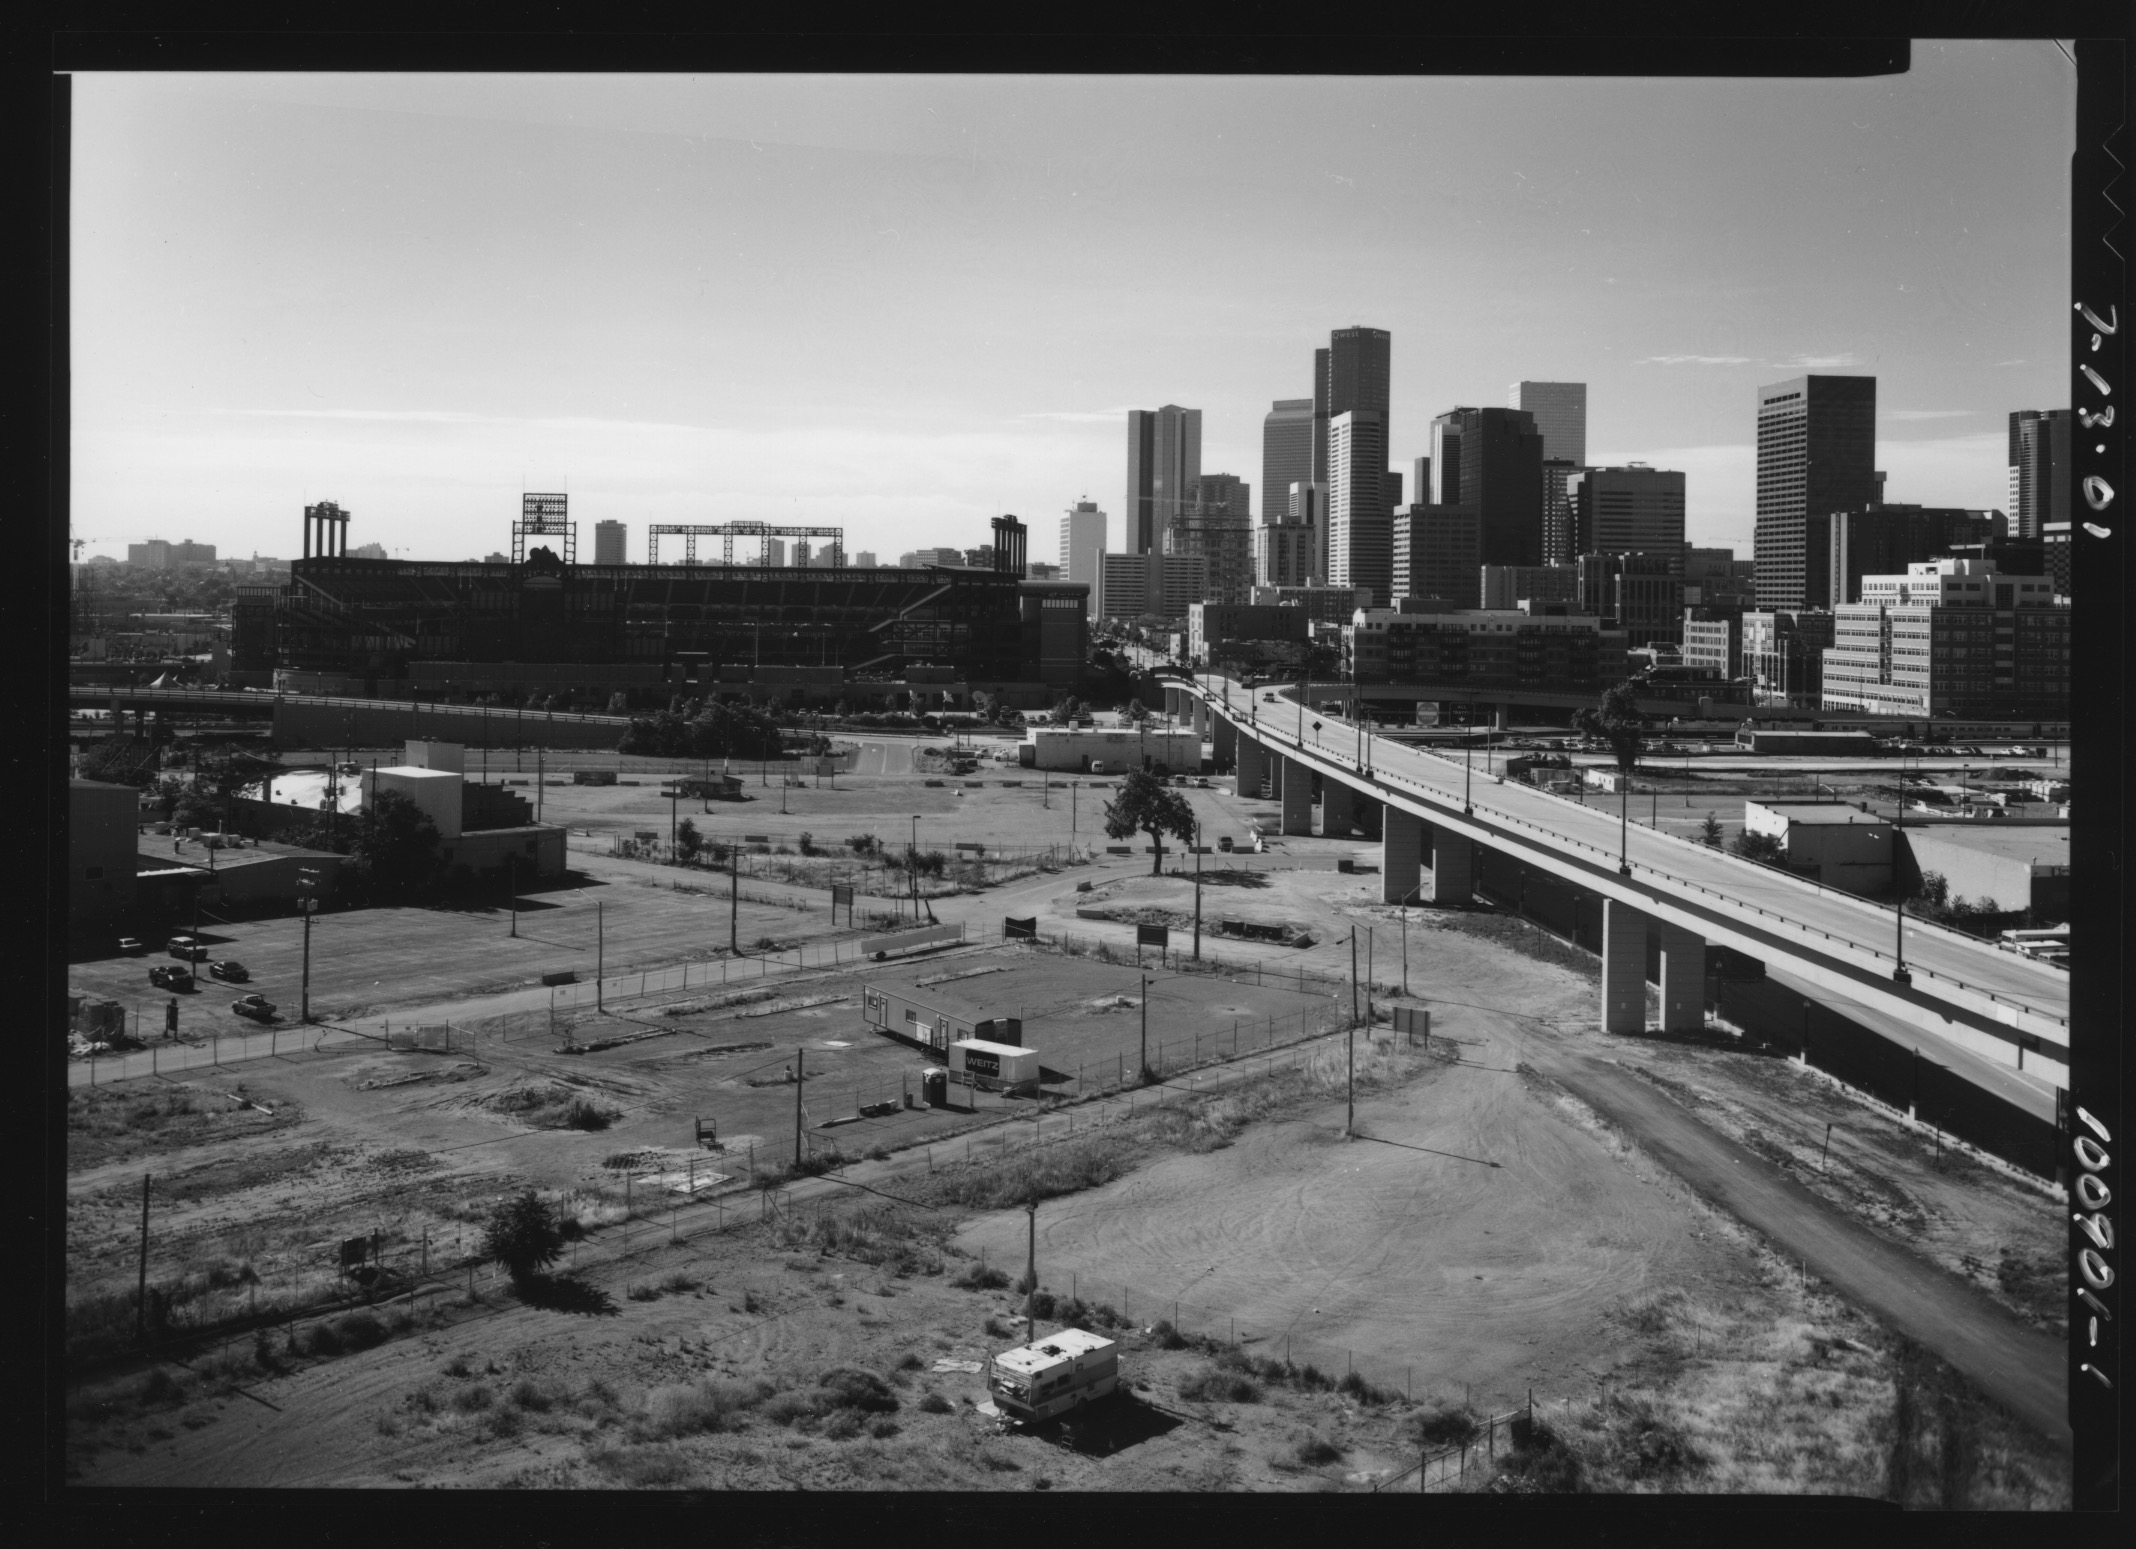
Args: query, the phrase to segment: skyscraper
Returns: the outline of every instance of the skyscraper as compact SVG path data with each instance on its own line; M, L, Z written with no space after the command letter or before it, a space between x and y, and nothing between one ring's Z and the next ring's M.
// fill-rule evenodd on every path
M600 565L621 565L627 563L627 526L622 521L604 520L595 524L595 564Z
M1439 507L1416 503L1396 513L1392 520L1391 565L1391 600L1397 604L1405 597L1437 598L1460 608L1478 607L1483 567L1480 558L1480 527L1475 510L1465 506Z
M2008 500L2009 536L2037 539L2048 522L2066 522L2070 519L2071 459L2071 411L2061 409L2048 411L2024 410L2011 412L2008 423Z
M1328 349L1315 352L1315 416L1314 481L1332 483L1331 429L1334 418L1352 410L1374 413L1380 417L1383 447L1391 443L1391 427L1388 420L1391 394L1391 334L1385 330L1355 326L1332 331Z
M1277 524L1287 516L1286 496L1291 484L1312 481L1314 404L1313 398L1275 400L1263 424L1263 506L1261 517L1263 524Z
M1682 471L1654 469L1635 462L1622 467L1588 468L1573 476L1574 554L1644 552L1676 556L1674 574L1681 576L1684 545L1685 481Z
M1431 442L1431 505L1473 507L1481 524L1482 565L1533 565L1543 563L1543 506L1542 439L1528 410L1459 407L1433 419Z
M1382 412L1350 410L1332 416L1329 424L1328 583L1335 586L1370 587L1374 606L1388 606L1391 585L1391 512L1387 504L1386 425Z
M1063 575L1067 580L1096 587L1106 547L1108 524L1107 515L1094 503L1084 498L1069 509L1060 522L1058 561Z
M1864 509L1879 498L1875 477L1875 377L1811 375L1758 388L1756 518L1754 545L1756 593L1760 611L1829 608L1829 519L1833 512Z
M1130 411L1128 418L1128 502L1124 540L1130 553L1150 553L1160 548L1162 532L1201 470L1201 411L1168 404L1155 411Z
M1193 481L1183 502L1164 528L1163 553L1173 557L1201 556L1205 561L1206 591L1199 601L1245 604L1254 582L1254 541L1249 513L1250 485L1229 474L1206 474Z
M1542 535L1543 564L1548 565L1568 565L1577 553L1571 482L1583 469L1571 460L1546 456L1541 464L1543 488Z
M1864 575L1904 574L1911 565L1948 557L1954 544L1976 544L2001 537L1993 512L1955 508L1924 508L1917 505L1878 505L1865 510L1833 512L1828 523L1828 554L1829 606L1858 604Z
M1586 446L1587 385L1583 383L1520 381L1509 386L1508 407L1529 412L1543 437L1543 458L1565 460L1576 466L1585 464Z

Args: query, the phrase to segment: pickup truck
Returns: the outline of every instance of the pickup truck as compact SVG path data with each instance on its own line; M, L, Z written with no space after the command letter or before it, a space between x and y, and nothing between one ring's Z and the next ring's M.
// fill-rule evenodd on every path
M232 1009L235 1014L263 1022L271 1022L276 1016L276 1006L258 994L250 994L240 998L232 1003Z

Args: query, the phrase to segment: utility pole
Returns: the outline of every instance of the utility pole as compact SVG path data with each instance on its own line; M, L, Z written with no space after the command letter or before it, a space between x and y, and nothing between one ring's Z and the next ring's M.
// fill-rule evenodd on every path
M671 823L670 844L671 860L675 854L677 842L677 821L679 810L679 784L671 785Z
M537 826L543 822L543 795L545 788L545 749L541 746L537 746L537 790L536 813Z
M797 1170L803 1157L803 1125L802 1094L805 1077L805 1048L797 1048L795 1054L795 1081L794 1136L795 1166Z
M597 1013L604 1011L602 996L603 990L602 986L605 954L605 936L603 915L604 903L597 901L597 954L596 987Z
M1353 1026L1359 1014L1356 930L1354 924L1350 933L1350 940L1352 963L1353 1020Z
M1147 1057L1147 992L1152 981L1149 975L1142 976L1141 1011L1141 1070L1145 1081L1150 1079L1150 1070Z
M1027 1203L1028 1221L1027 1296L1026 1316L1027 1326L1027 1343L1035 1344L1035 1299L1037 1284L1035 1265L1035 1226L1036 1198L1035 1193Z
M738 845L730 844L730 953L738 957Z
M1202 846L1200 841L1201 825L1197 817L1194 828L1195 864L1195 906L1193 948L1193 956L1196 961L1200 960L1201 912L1202 903L1201 858Z
M516 940L516 904L517 890L516 885L517 855L508 856L505 867L510 915L510 937Z
M304 917L302 972L300 994L300 1022L307 1024L311 1021L308 999L309 979L309 965L313 899L307 897L304 901Z
M145 1299L148 1256L150 1196L151 1175L144 1173L137 1289L137 1339L146 1343L146 1304Z

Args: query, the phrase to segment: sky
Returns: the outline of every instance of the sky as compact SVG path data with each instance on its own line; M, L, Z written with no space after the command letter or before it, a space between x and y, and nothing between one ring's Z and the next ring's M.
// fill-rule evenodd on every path
M844 527L847 552L989 544L987 518L1006 510L1032 523L1032 557L1052 558L1059 514L1080 497L1100 503L1121 546L1128 409L1177 404L1203 411L1203 468L1260 484L1262 419L1274 399L1309 396L1312 354L1334 328L1363 324L1392 332L1392 466L1426 453L1430 418L1458 405L1502 405L1516 379L1586 381L1589 463L1643 462L1686 472L1688 538L1751 552L1756 387L1810 370L1875 375L1888 500L2002 508L2007 412L2065 404L2074 69L2052 42L1917 42L1906 75L1828 81L1481 78L86 74L75 77L71 197L72 527L86 557L154 537L215 542L225 556L297 554L303 505L331 499L353 513L348 542L449 561L505 550L522 491L568 490L587 558L596 520L629 523L631 560L644 559L646 524L741 520Z

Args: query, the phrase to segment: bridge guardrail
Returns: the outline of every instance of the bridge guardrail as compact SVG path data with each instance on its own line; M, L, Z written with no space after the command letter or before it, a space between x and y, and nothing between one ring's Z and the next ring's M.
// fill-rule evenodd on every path
M1880 962L1896 961L1895 955L1887 954L1872 945L1812 927L1644 861L1636 862L1624 862L1637 870L1718 899L1789 927L1868 955ZM1305 753L1351 766L1363 777L1405 786L1428 797L1442 794L1421 783L1352 756L1316 744L1309 748L1292 733L1286 733L1272 723L1265 731L1258 725L1258 716L1249 714L1248 722L1257 737L1266 737ZM1950 974L1916 964L1909 966L1912 973L1963 989L1993 1002L2066 1028L2070 1020ZM1527 828L1559 845L1570 845L1610 859L1616 858L1605 848L1561 834L1499 809L1477 809L1501 821ZM1937 931L1953 941L1993 950L1993 946L1938 922L1916 918L1916 929ZM1431 748L1404 749L1454 764L1452 757ZM1719 851L1724 861L1755 865L1759 863ZM1792 878L1792 874L1762 865L1759 869L1777 878ZM1235 712L1228 692L1221 699L1226 712ZM1674 835L1660 834L1671 842L1688 844L1692 842ZM1884 906L1862 899L1865 906L1882 910ZM1566 800L1552 792L1539 791L1535 794Z

